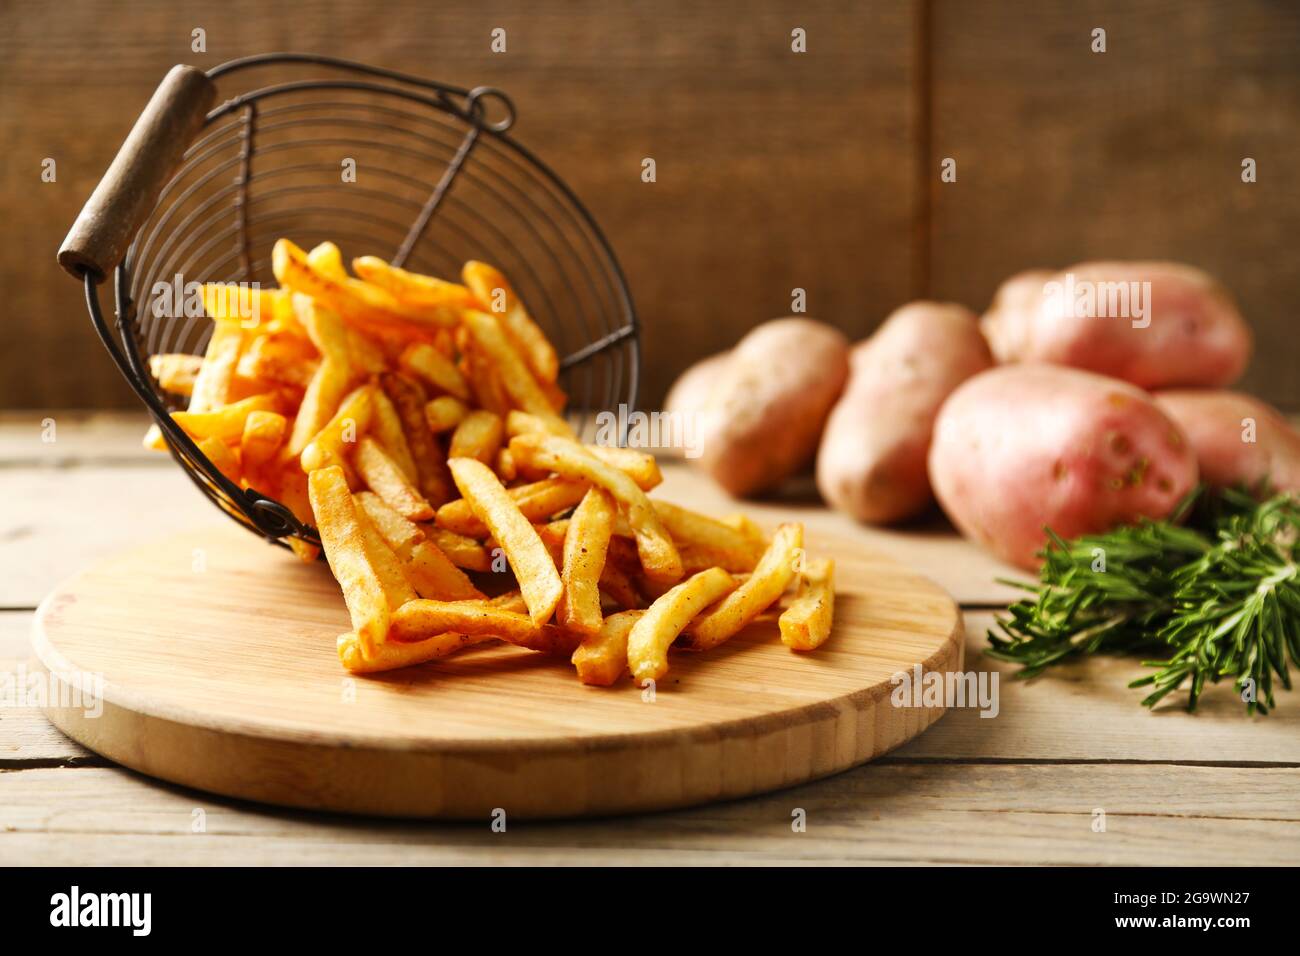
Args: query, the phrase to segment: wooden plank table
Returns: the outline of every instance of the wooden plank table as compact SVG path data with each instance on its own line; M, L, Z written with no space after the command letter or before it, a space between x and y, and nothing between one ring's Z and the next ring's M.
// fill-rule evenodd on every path
M712 863L1300 864L1300 693L1283 694L1273 716L1247 718L1227 687L1212 691L1195 717L1171 707L1149 715L1124 685L1137 665L1113 658L1081 662L1029 683L1009 681L1011 669L981 655L992 612L1011 593L992 579L1008 571L952 534L938 518L914 530L887 532L860 527L797 496L778 507L798 509L812 532L833 530L905 561L947 588L967 610L967 669L999 674L999 713L986 720L974 709L954 709L920 738L876 762L816 783L742 801L631 818L542 824L509 823L504 833L482 826L356 819L264 808L163 784L121 769L64 738L36 711L0 705L0 864L371 864ZM124 546L168 531L225 522L166 458L139 449L139 417L53 415L53 436L41 416L0 416L0 671L16 672L25 657L33 607L59 579ZM738 506L679 466L669 466L663 494L705 510L734 511ZM745 505L759 519L779 505ZM790 825L797 809L807 814L803 833Z

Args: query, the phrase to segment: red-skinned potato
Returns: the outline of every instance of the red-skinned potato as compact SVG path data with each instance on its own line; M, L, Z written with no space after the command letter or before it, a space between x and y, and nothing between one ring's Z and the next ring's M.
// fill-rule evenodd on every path
M680 375L671 387L664 401L664 411L676 413L695 411L708 405L713 390L719 380L722 371L729 359L731 353L727 351L712 355L697 362Z
M1220 387L1233 383L1243 372L1252 351L1252 335L1229 294L1207 274L1190 266L1167 262L1097 262L1079 264L1052 275L1037 271L1016 275L1003 284L980 325L998 362L1049 363L1093 371L1151 389L1179 386Z
M1184 432L1140 389L1115 379L1073 369L1040 365L1001 366L974 376L955 390L938 413L929 458L929 475L936 497L958 529L1005 560L1028 570L1038 567L1036 553L1046 543L1045 526L1064 538L1103 531L1144 517L1161 518L1168 515L1197 482L1197 461Z
M927 476L927 456L935 418L944 400L961 382L992 365L992 360L973 313L959 304L915 302L894 311L872 336L852 349L850 379L829 417L819 447L816 466L817 487L828 503L862 521L881 524L903 520L924 510L933 498Z
M1266 482L1268 488L1279 491L1300 492L1300 435L1276 408L1256 398L1239 392L1223 390L1168 390L1155 394L1155 401L1185 432L1196 455L1202 480L1216 487L1243 486L1254 491Z
M755 328L721 359L715 355L710 369L696 376L696 368L686 374L693 379L674 386L671 410L696 416L699 456L694 461L730 494L741 497L772 490L811 461L828 414L848 376L848 342L835 328L812 319L792 317L770 321ZM706 388L710 373L716 381Z

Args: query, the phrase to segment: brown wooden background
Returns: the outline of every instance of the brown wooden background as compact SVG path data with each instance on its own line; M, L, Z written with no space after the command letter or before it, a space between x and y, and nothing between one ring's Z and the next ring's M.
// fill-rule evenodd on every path
M78 286L54 265L54 251L160 77L176 61L207 67L234 57L277 49L326 53L373 62L459 84L500 86L514 97L521 116L514 133L564 176L591 208L623 261L645 330L644 402L652 405L687 362L727 346L756 322L788 312L791 288L806 288L810 312L862 337L893 307L920 296L951 298L981 309L1002 277L1022 268L1100 257L1172 257L1218 274L1238 296L1259 337L1258 353L1245 384L1288 409L1300 409L1300 350L1293 339L1300 278L1292 245L1300 227L1300 198L1290 168L1300 157L1300 6L1281 0L1144 0L1002 2L879 0L872 2L499 2L379 2L230 0L221 3L4 0L0 13L0 302L0 408L128 407L133 401L90 331ZM941 184L938 165L945 156L958 160L958 182ZM1247 156L1257 159L1259 182L1242 184L1239 164ZM490 30L508 29L508 53L490 53ZM1088 51L1093 27L1107 29L1108 53ZM808 53L789 51L793 27L807 30ZM658 182L641 183L640 160L656 158ZM44 157L58 160L58 182L40 182ZM207 53L190 53L193 28L207 30Z

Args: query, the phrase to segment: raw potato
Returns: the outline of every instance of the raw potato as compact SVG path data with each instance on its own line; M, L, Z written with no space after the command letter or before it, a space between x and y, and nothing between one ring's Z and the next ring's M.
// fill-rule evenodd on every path
M699 407L678 407L697 414L699 458L694 459L714 480L734 496L754 495L772 489L810 462L829 411L848 376L848 343L840 332L826 324L803 318L787 318L764 323L744 337L720 364L716 382Z
M1197 457L1202 480L1214 486L1244 486L1253 491L1266 479L1269 486L1278 491L1300 492L1300 435L1276 408L1256 398L1239 392L1219 390L1170 390L1155 394L1156 403L1183 428Z
M1164 518L1196 484L1198 472L1194 453L1183 431L1142 390L1114 379L1068 368L1028 365L1000 367L981 373L959 386L939 411L929 458L929 475L935 493L949 517L967 535L1011 563L1031 570L1039 565L1035 554L1046 542L1045 525L1064 538L1101 532L1144 516Z
M1229 294L1204 271L1172 262L1098 262L1078 264L1053 275L1035 271L1015 276L1002 285L980 325L998 362L1032 362L1065 365L1119 378L1148 389L1176 386L1221 387L1233 383L1244 371L1252 350L1252 335ZM1132 301L1125 310L1122 299L1112 300L1109 293L1142 282L1150 282L1150 302L1143 293L1138 301L1147 311L1142 317ZM1081 317L1071 314L1068 294L1051 295L1044 289L1046 282L1060 283L1063 290L1071 273ZM1077 297L1090 287L1097 295L1091 309Z
M664 401L664 410L670 412L695 414L708 405L713 390L730 359L731 352L727 351L712 355L694 364L678 377L670 389Z
M925 509L932 499L927 473L927 457L935 418L944 400L962 381L992 366L992 360L973 313L961 305L917 301L895 311L870 338L853 348L849 383L831 413L823 433L816 465L817 486L828 503L862 521L885 524L906 519Z

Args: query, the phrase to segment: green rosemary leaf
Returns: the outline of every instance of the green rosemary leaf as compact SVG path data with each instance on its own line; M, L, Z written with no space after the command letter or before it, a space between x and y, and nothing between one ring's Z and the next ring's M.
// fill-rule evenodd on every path
M1289 665L1300 666L1300 501L1285 493L1262 502L1238 488L1211 492L1199 489L1176 508L1174 521L1148 521L1066 541L1050 531L1037 586L1006 580L1031 595L1011 605L988 635L990 656L1022 665L1016 677L1031 677L1073 656L1100 653L1145 655L1142 665L1154 671L1131 682L1130 686L1152 688L1142 702L1148 708L1185 688L1187 709L1194 709L1207 685L1231 680L1250 712L1266 713L1274 706L1273 681L1290 688Z

